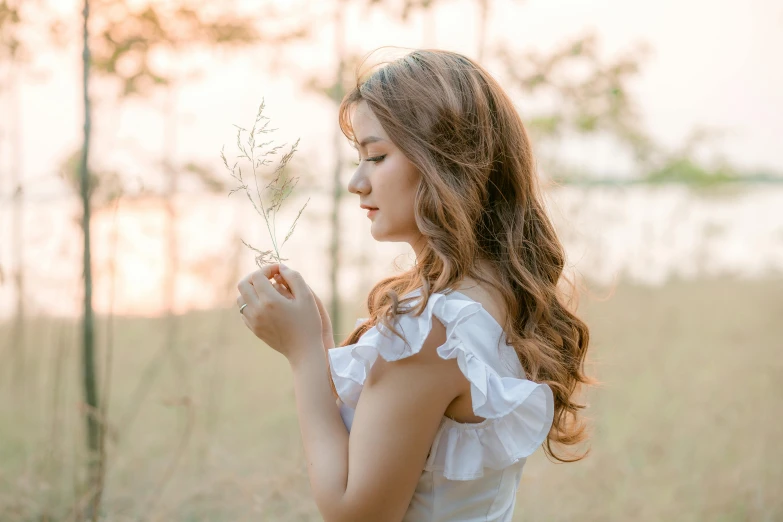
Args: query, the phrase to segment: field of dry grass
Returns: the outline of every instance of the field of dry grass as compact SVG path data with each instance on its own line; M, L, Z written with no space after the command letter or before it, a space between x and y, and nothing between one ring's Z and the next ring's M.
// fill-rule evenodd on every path
M576 464L553 464L539 451L529 459L519 492L516 521L747 521L783 520L783 405L783 280L748 282L716 280L695 282L673 282L661 288L620 285L609 299L582 298L582 312L592 328L592 373L603 382L587 396L593 428L590 457ZM258 346L233 309L189 314L174 320L115 318L112 329L105 318L100 321L99 346L103 357L111 344L108 467L104 502L105 520L226 521L307 521L320 519L308 494L289 371L283 358ZM82 477L82 413L80 409L77 323L38 317L28 325L23 362L8 344L8 325L0 325L0 521L67 520L75 498L74 483ZM358 307L348 307L345 316L359 316ZM101 377L108 375L102 358Z

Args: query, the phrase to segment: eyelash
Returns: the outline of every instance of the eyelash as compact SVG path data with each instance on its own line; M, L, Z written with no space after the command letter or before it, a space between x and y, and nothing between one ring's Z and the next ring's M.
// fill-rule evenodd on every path
M372 158L368 158L364 161L378 162L382 161L386 156L385 153L384 155L378 156ZM359 166L360 162L354 162L354 166Z

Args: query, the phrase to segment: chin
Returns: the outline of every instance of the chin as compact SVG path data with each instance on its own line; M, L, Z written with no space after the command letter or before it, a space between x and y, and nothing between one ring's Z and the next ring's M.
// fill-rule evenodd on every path
M377 241L382 242L386 242L395 241L394 234L389 234L389 232L384 230L375 223L377 222L373 222L370 229L371 234L373 238Z
M397 234L392 234L386 233L376 232L371 229L371 234L374 239L379 242L407 242L403 235Z
M374 227L372 227L371 230L371 234L373 238L374 239L379 242L389 241L388 240L384 234L375 231Z
M411 237L416 235L408 228L398 226L390 228L382 225L388 224L388 221L378 221L377 219L371 223L370 231L372 236L377 242L409 242ZM418 233L418 228L414 230Z

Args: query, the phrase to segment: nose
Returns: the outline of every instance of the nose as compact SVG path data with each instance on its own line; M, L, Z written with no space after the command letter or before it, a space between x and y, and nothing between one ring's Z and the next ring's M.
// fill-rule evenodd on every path
M363 173L363 169L360 167L356 169L348 184L348 192L359 195L368 195L371 189L369 181Z

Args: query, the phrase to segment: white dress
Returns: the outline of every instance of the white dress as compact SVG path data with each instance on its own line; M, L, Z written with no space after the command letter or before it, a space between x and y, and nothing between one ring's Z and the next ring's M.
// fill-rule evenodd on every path
M553 420L553 397L549 386L526 380L524 371L512 347L504 345L505 334L502 328L480 303L459 292L435 293L430 296L426 309L419 317L404 315L397 317L395 327L410 341L409 346L380 324L367 330L355 344L329 350L331 373L341 402L340 409L343 420L350 432L354 411L366 377L378 356L388 361L398 360L419 352L431 328L433 314L446 327L447 341L436 350L443 359L456 358L460 369L471 384L473 413L487 420L474 424L465 424L443 417L403 522L448 522L511 521L525 459L546 439ZM421 295L417 289L409 295Z

